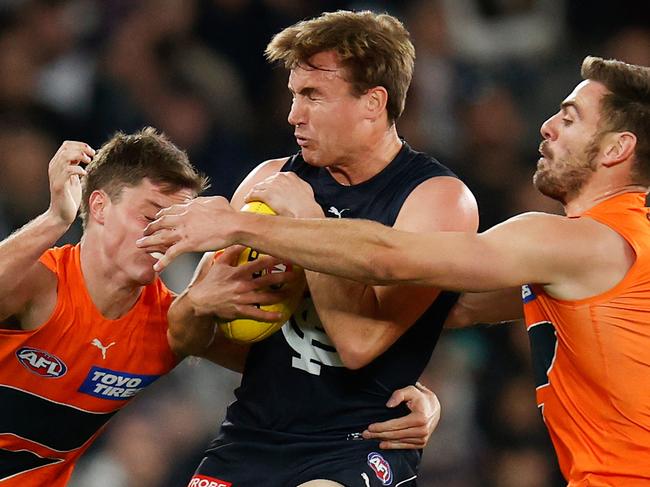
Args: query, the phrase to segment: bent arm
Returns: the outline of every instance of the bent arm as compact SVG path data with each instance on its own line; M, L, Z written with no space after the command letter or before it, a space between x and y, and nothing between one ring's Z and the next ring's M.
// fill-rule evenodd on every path
M416 287L407 285L373 286L326 274L314 272L307 272L309 287L317 312L324 327L346 367L356 369L365 366L388 349L402 335L407 331L438 296L440 289L433 287ZM456 178L434 178L421 183L409 196L402 207L394 227L417 234L438 230L477 231L478 217L475 200L467 188ZM355 252L354 246L344 253Z
M38 287L38 283L31 278L39 274L38 269L40 256L58 240L69 228L69 224L63 221L51 212L47 211L6 239L0 245L0 297L0 319L5 319L12 315L19 314L33 297Z
M205 358L216 364L237 372L242 373L249 347L237 344L229 340L219 332L214 316L198 312L189 292L189 287L176 298L168 313L168 319L169 325L167 333L168 341L171 349L181 359L191 355ZM209 264L213 257L212 254L206 254L199 265L192 282L198 281L204 278L208 271Z
M48 276L40 271L38 261L43 252L55 244L58 239L66 232L76 217L81 197L81 186L80 177L85 176L85 170L78 164L90 162L95 151L83 142L67 141L62 144L49 163L48 170L50 193L50 204L47 211L0 243L0 319L4 319L12 315L20 315L36 295L43 290L44 281L49 281Z

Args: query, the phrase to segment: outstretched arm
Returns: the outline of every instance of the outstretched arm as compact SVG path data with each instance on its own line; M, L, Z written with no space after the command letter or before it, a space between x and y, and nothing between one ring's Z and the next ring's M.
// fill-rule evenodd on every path
M421 234L395 230L373 222L344 219L297 219L236 213L217 197L172 207L159 213L160 218L147 227L146 233L151 236L141 239L139 245L150 248L163 245L168 250L156 266L163 267L178 254L189 251L240 243L281 258L289 259L307 269L374 284L412 284L467 291L486 291L534 283L542 284L552 294L563 299L578 299L605 291L621 280L634 260L633 252L623 237L608 227L589 218L568 218L555 215L531 213L515 217L481 234L454 232L436 232Z

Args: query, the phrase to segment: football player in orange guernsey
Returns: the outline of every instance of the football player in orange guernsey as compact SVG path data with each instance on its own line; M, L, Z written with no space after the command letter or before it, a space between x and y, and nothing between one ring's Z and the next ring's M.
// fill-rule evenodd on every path
M281 258L289 258L306 268L378 284L406 283L469 291L486 291L523 285L524 311L536 364L537 400L559 458L560 468L571 486L638 486L650 484L650 233L650 203L646 194L650 181L650 68L587 56L582 65L583 80L561 104L559 111L544 123L534 184L540 192L563 203L567 216L533 213L519 215L479 235L449 232L424 235L401 232L374 223L342 220L305 220L237 214L220 199L173 207L149 228L149 232L174 226L148 241L153 246L174 244L161 266L180 251L212 249L239 242ZM318 216L317 206L307 197L303 204ZM210 220L204 216L209 207Z
M206 180L191 167L186 155L151 127L133 135L116 134L97 153L84 142L64 142L49 164L51 201L47 211L0 244L0 389L0 486L5 487L59 487L65 485L79 457L100 433L107 421L139 392L175 366L182 357L173 352L167 337L167 312L173 298L153 269L155 259L134 244L159 209L192 199L205 188ZM275 302L277 297L259 290L284 278L277 274L253 280L252 273L269 265L268 257L245 267L233 267L218 259L204 278L194 286L199 292L210 287L211 311L224 315L274 319L251 306L257 302ZM412 401L413 414L398 420L398 442L400 425L425 442L440 416L433 393L412 387L395 393L394 401ZM219 336L204 355L214 361L236 369L241 368L242 350ZM63 235L75 219L80 204L85 231L80 245L49 248ZM224 252L228 259L237 259L237 248ZM239 306L237 314L229 315L234 302ZM219 286L227 280L230 286Z

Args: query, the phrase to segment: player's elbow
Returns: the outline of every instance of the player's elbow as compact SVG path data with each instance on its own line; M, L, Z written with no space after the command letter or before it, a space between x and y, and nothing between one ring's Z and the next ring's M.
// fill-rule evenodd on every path
M337 351L342 362L345 368L352 370L357 370L363 368L374 360L378 354L363 344L350 342L343 346L337 347Z
M167 338L168 344L173 353L178 357L183 358L192 354L187 351L187 343L183 339L183 337L174 332L168 328L167 333Z

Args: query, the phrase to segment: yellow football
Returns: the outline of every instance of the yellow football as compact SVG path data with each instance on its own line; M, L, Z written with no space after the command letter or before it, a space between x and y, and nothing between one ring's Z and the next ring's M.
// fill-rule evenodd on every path
M291 294L282 301L276 304L259 306L261 310L280 312L282 316L278 322L263 322L250 319L238 319L228 322L220 322L219 327L226 337L240 343L253 343L266 338L280 329L292 315L302 298L304 289L304 276L300 276L303 285L297 285ZM269 206L261 202L250 202L243 207L242 211L273 215L277 214ZM238 265L253 261L264 255L248 247L239 255ZM302 268L287 262L276 264L273 268L261 272L282 272L287 270L304 274Z

